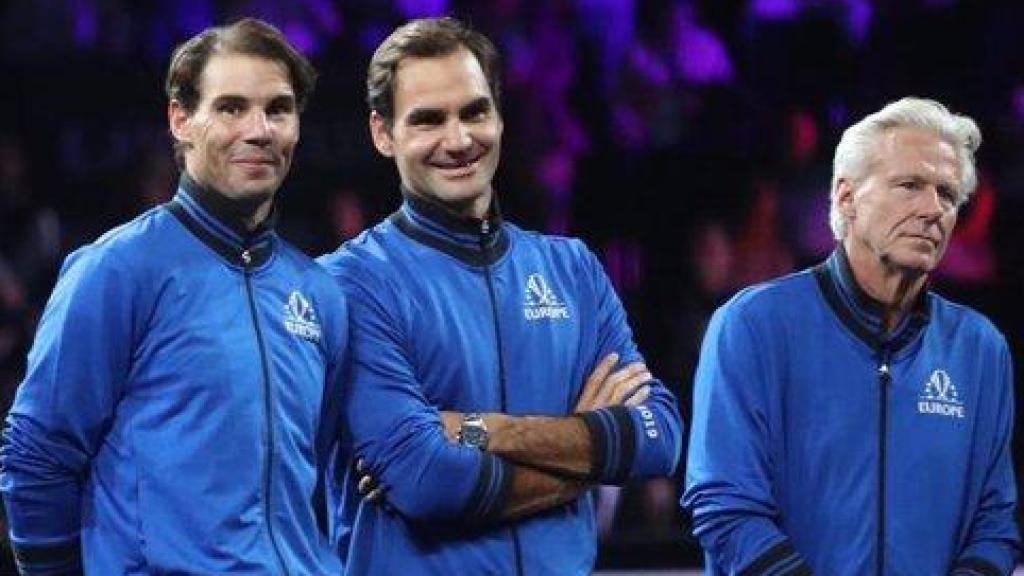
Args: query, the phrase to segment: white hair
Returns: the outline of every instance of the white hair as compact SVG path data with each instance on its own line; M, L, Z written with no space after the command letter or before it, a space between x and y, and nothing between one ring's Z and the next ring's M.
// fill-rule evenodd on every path
M829 220L834 237L839 241L845 236L847 223L836 203L836 192L840 180L859 180L866 176L879 138L886 132L895 128L908 127L930 130L954 147L960 166L961 182L958 205L967 201L977 185L975 154L981 143L981 135L977 124L969 117L952 113L942 104L934 100L911 97L906 97L888 104L880 110L869 115L845 130L836 148L834 157Z

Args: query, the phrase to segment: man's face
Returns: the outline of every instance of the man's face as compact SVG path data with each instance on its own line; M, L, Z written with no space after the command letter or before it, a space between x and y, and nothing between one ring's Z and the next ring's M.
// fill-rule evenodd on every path
M426 58L409 57L400 61L397 68L394 95L394 118L391 126L376 112L371 113L370 124L375 146L383 155L394 158L403 184L415 194L437 200L463 215L481 218L487 214L492 194L492 180L499 161L502 124L484 73L475 56L465 48L448 55Z
M260 57L240 54L218 54L210 57L199 79L200 100L191 115L175 100L168 106L171 130L177 140L186 144L186 171L198 182L230 198L263 204L271 199L288 172L299 135L299 121L295 96L286 66L280 62Z
M956 222L958 207L962 197L960 168L954 147L931 131L917 128L894 128L881 135L865 177L858 182L841 181L837 190L837 199L848 223L847 234L844 244L850 254L869 254L887 270L927 274L937 267L944 253Z

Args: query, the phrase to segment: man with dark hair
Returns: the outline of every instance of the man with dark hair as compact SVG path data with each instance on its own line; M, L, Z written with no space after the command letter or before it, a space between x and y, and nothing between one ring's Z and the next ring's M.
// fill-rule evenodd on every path
M695 380L693 421L683 503L693 514L693 530L705 550L708 575L913 575L999 576L1012 573L1020 542L1015 518L1017 497L1010 451L1013 423L1012 358L1004 338L985 316L933 293L926 281L942 260L960 210L977 184L974 158L982 137L975 123L932 100L905 97L860 120L845 131L835 151L830 221L837 245L831 257L816 267L742 291L715 313L708 327Z
M313 86L314 71L275 27L249 18L232 25L209 29L179 47L172 57L167 81L169 126L184 170L173 200L112 231L68 256L38 328L25 377L9 415L3 439L0 480L19 568L23 574L281 574L322 575L341 571L327 540L321 477L337 422L338 372L348 334L345 302L328 274L274 233L274 198L289 169L299 135L299 113Z
M450 18L417 20L398 28L375 52L368 72L369 125L377 151L395 160L405 202L390 218L320 260L342 285L351 308L351 369L342 402L348 434L335 462L333 538L350 574L590 574L597 550L591 485L672 474L679 458L682 426L674 398L644 367L621 304L596 257L579 240L528 233L501 219L492 182L498 162L503 124L498 106L497 55L489 40ZM374 504L373 497L383 492L387 502Z

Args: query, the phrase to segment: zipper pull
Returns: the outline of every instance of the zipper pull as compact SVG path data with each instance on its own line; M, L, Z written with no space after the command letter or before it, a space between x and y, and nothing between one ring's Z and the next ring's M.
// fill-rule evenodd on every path
M887 360L884 360L878 365L877 372L879 378L884 384L888 384L891 380L891 375L890 368L889 364Z
M486 236L490 234L490 223L487 219L481 220L481 225L480 229L482 236Z
M241 252L241 258L243 262L247 267L251 264L252 260L252 256L250 250L246 249Z

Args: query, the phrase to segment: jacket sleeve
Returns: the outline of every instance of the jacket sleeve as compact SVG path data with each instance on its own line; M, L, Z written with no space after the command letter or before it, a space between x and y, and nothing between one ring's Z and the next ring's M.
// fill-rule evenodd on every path
M630 479L672 475L678 464L681 452L683 426L676 399L661 381L653 380L650 384L651 393L644 404L631 407L617 406L590 411L582 414L590 435L593 448L595 479L607 484L620 484ZM586 263L596 299L598 340L591 366L596 366L600 359L612 352L618 353L621 365L644 360L634 341L624 308L602 266L594 254L584 248L587 258Z
M345 375L345 360L348 344L348 334L349 328L348 307L344 295L334 281L329 279L332 295L326 297L331 301L330 315L324 318L324 326L331 330L325 353L327 360L323 396L321 402L321 411L315 444L317 468L317 479L311 502L319 528L324 535L329 535L330 525L330 514L328 494L328 481L331 477L330 463L335 450L342 441L342 431L341 410Z
M24 574L73 574L81 570L80 533L81 485L88 472L90 463L104 437L129 369L133 336L131 278L110 255L86 249L69 258L41 318L28 360L27 371L6 420L0 456L0 484L9 523L11 539L19 569Z
M496 519L503 510L512 479L512 465L496 456L448 442L438 410L427 402L408 354L410 335L401 313L402 305L392 300L393 294L385 284L364 271L343 270L339 279L348 299L350 324L350 378L346 385L342 408L355 457L363 459L371 472L388 490L388 503L411 520L457 520L471 522L486 522Z
M807 574L810 570L776 523L779 511L772 494L768 449L767 376L761 346L744 317L733 305L727 305L715 313L705 335L694 385L693 423L690 438L683 505L692 515L694 533L709 557L723 573L748 575L765 574Z
M1007 575L1012 572L1019 552L1020 540L1019 530L1015 518L1017 504L1016 487L1011 456L1011 446L1014 412L1012 361L1005 340L1001 340L997 373L991 382L984 382L996 392L990 413L994 432L988 436L991 440L988 446L980 447L977 452L987 457L978 461L985 466L984 481L977 510L974 514L967 539L952 568L952 574L966 576L986 576Z

